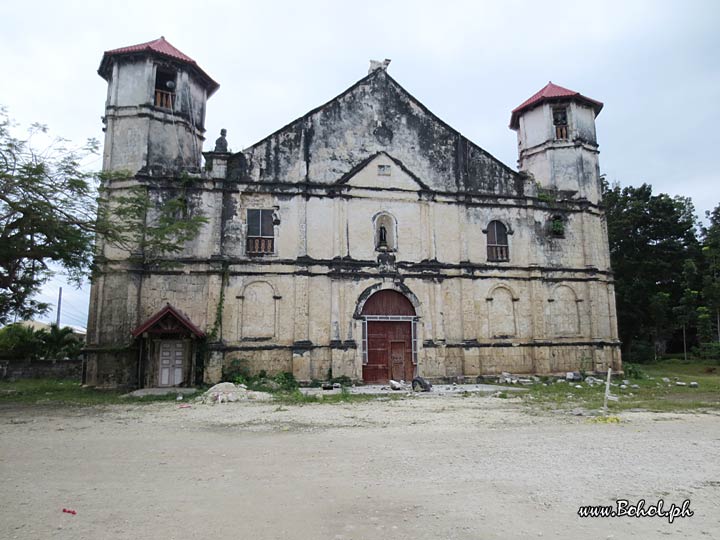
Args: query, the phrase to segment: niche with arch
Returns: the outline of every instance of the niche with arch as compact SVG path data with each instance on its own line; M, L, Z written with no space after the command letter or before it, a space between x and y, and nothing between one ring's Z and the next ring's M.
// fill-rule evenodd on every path
M517 332L517 328L515 304L518 299L508 287L500 285L494 288L486 299L488 306L488 322L489 336L492 338L506 338L515 337Z
M278 298L270 284L262 280L248 284L244 289L241 298L241 322L240 335L241 339L269 339L274 337L276 333L276 302Z
M374 241L376 251L397 251L397 223L394 216L386 212L380 212L374 218Z
M576 336L580 334L579 302L581 302L571 287L566 285L558 285L552 292L551 296L548 300L548 325L551 335L555 337L567 337Z

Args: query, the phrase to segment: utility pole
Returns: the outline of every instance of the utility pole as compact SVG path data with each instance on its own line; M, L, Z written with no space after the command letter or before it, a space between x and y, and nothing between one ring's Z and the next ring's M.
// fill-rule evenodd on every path
M62 287L60 287L59 290L57 307L56 320L56 325L59 329L60 326L61 314L62 290Z

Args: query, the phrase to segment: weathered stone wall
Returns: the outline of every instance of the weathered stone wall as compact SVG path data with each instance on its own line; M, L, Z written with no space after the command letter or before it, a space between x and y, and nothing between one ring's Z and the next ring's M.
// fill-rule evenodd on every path
M30 362L21 360L0 360L0 380L9 380L39 378L66 379L80 382L82 371L82 360L45 361L34 361Z
M209 336L203 367L205 382L216 382L231 366L271 373L290 371L301 381L344 375L361 380L363 357L361 305L373 291L391 288L407 296L415 306L418 373L433 380L508 372L540 373L621 368L606 229L601 206L592 110L580 107L572 108L573 128L584 140L566 147L547 146L549 108L540 106L521 117L521 144L536 146L523 163L532 176L515 173L440 121L381 70L366 77L332 102L311 112L243 152L230 156L209 153L214 170L183 179L146 171L135 178L146 186L157 208L183 190L192 213L202 212L209 220L195 239L187 243L173 267L132 267L124 252L105 249L106 261L93 285L89 342L92 350L87 373L96 383L133 382L137 350L116 351L108 346L137 347L129 332L169 302ZM248 209L273 211L274 252L260 256L246 253ZM493 261L488 259L488 225L499 220L508 230L509 261ZM152 151L167 154L171 145L160 122L150 129ZM378 249L378 223L389 229L390 246ZM538 193L536 179L542 186L568 190L548 197ZM561 232L551 222L560 220Z
M461 191L516 195L522 195L523 184L517 174L441 121L411 96L383 70L377 70L330 102L299 119L248 149L236 158L233 177L247 178L257 182L275 182L288 183L311 182L329 184L338 181L338 175L348 172L374 154L383 151L391 155L416 175L421 176L432 191L457 193Z

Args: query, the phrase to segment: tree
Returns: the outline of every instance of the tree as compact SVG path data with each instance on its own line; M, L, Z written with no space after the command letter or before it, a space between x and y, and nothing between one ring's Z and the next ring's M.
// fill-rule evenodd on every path
M32 360L42 355L43 339L47 333L43 330L35 331L33 328L19 324L13 324L0 329L0 357L12 359L17 359Z
M603 184L603 196L606 210L612 267L614 272L620 337L623 342L623 353L626 358L633 359L634 348L644 348L649 352L651 342L670 338L669 329L674 326L668 322L673 318L670 306L678 306L686 289L699 290L698 282L685 285L682 266L677 262L698 260L700 249L696 230L697 222L690 198L670 196L666 194L653 195L651 186L646 184L636 187Z
M72 282L79 284L91 269L96 238L132 251L142 264L182 250L184 243L195 236L206 221L199 209L188 213L184 187L178 195L163 202L150 200L147 187L140 182L125 195L110 202L104 186L119 178L86 170L82 165L84 158L97 154L99 146L96 140L89 140L82 147L71 147L66 139L54 138L42 149L37 149L36 137L47 138L47 127L34 123L26 139L15 138L10 132L14 127L5 108L0 108L0 324L5 324L14 317L25 319L47 310L48 306L34 300L34 296L51 275L51 262L61 267ZM131 178L130 174L119 174L124 179Z
M702 228L703 242L702 250L704 266L702 291L705 304L714 315L716 325L717 337L717 341L720 342L720 204L711 212L706 212L706 217L710 225Z
M43 356L47 359L60 360L66 358L74 358L78 356L82 347L81 343L75 336L72 328L68 327L59 328L56 324L52 324L49 329L41 338L43 345Z

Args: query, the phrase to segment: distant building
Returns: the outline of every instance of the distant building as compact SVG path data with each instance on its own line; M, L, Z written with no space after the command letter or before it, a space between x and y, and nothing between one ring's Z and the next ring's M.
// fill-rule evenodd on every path
M181 172L191 211L204 213L209 222L170 268L152 268L112 246L102 246L91 294L88 330L88 383L102 385L165 386L218 382L224 368L241 366L252 371L291 372L301 381L341 376L368 383L421 376L437 381L503 372L545 374L622 368L605 220L601 200L595 120L603 104L551 82L512 112L510 127L518 132L519 172L503 164L435 116L386 72L389 61L372 63L370 73L336 97L241 152L230 153L224 132L205 156L205 169L201 169L206 101L219 87L193 60L162 39L105 52L98 73L108 81L105 121L104 170L130 170L133 179L107 182L111 195L135 185L145 186L158 207L179 192Z

